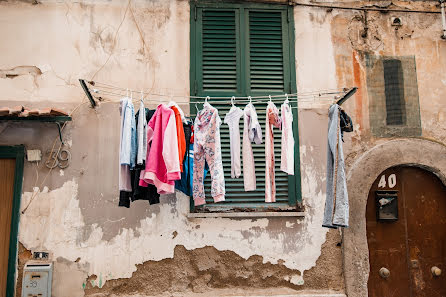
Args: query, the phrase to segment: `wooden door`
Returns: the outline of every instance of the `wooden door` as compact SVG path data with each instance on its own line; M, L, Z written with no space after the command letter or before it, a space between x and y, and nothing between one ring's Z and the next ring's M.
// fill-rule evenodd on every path
M408 256L410 263L409 267L413 296L420 297L446 297L446 188L440 180L433 174L420 169L406 167L402 169L402 175L408 179L404 184L404 191L410 194L406 208L407 217L408 245ZM434 276L431 271L432 267L439 267L443 272L438 276Z
M15 159L0 159L0 297L5 297L6 295L7 277L9 252L10 236L12 212L15 168Z
M440 180L433 174L425 170L414 167L394 167L383 172L373 184L369 194L366 212L370 267L370 273L368 287L370 297L404 296L411 297L441 297L446 296L446 202L446 188ZM377 210L381 207L376 204L376 191L397 191L398 219L394 221L377 221ZM391 273L387 278L380 275L380 268L386 268ZM433 276L432 267L437 267L443 272L438 276Z
M409 278L407 271L408 266L407 259L405 215L404 210L403 212L405 199L402 199L402 185L401 180L396 174L396 169L388 169L380 175L374 183L369 194L366 213L367 225L367 235L369 251L370 271L368 285L370 297L384 297L391 296L398 297L410 297ZM393 222L378 222L376 214L375 196L376 190L393 190L398 191L398 220ZM390 275L386 280L379 275L379 270L384 267L390 270Z

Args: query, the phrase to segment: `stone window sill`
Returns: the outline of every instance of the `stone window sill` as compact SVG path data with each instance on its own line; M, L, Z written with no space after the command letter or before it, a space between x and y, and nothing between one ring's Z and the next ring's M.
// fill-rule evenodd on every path
M280 212L276 211L277 212L214 212L192 213L188 213L187 217L190 218L255 218L276 217L296 217L305 218L305 212L291 211L284 212Z

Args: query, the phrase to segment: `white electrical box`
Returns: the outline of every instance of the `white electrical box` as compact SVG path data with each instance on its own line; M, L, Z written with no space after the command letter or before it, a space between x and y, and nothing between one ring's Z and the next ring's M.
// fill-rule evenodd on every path
M41 161L41 150L27 150L27 160L30 162L34 162Z
M26 263L24 268L24 272L22 283L22 297L51 297L52 276L53 264L50 262L45 262L41 261L31 260Z

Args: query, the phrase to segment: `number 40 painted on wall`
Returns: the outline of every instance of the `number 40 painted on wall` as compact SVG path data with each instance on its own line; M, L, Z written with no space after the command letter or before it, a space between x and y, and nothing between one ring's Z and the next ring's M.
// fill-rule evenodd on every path
M397 182L396 175L394 174L390 174L387 179L387 184L386 183L386 176L384 175L381 176L378 186L380 188L386 188L387 185L390 189L391 188L394 188L396 185L396 180Z

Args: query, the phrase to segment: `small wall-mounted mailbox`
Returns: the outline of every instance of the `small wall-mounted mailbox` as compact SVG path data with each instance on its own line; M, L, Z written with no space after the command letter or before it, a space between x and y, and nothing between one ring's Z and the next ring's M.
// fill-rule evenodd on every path
M381 190L375 192L376 196L376 213L377 221L386 222L398 221L398 191L390 190Z
M23 276L22 287L22 297L51 297L52 274L53 266L51 262L46 262L31 260L25 264Z

